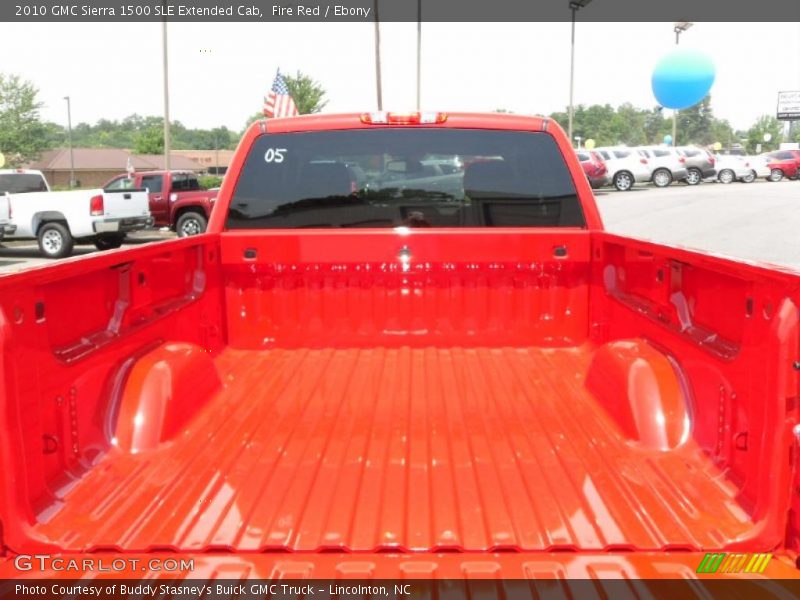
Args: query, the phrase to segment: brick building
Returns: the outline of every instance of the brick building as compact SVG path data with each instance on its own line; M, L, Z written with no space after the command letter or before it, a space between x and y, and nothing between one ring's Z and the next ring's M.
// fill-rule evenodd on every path
M222 149L218 150L176 150L172 152L172 156L181 156L194 161L200 164L205 172L209 174L220 175L220 176L225 174L234 154L233 150Z
M136 171L164 170L164 155L136 155L124 149L108 148L73 148L75 177L79 187L100 187L114 176L126 172L129 157ZM51 187L68 187L70 178L70 154L68 149L62 148L43 152L39 160L26 165L27 168L41 170ZM201 164L185 156L172 152L171 157L171 169L190 170L200 173L206 170Z

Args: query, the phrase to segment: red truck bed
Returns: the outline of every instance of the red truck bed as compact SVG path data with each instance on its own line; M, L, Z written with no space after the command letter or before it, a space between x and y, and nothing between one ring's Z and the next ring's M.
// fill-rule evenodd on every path
M0 278L0 543L11 553L223 555L203 562L269 570L275 556L294 553L309 574L333 573L346 553L369 558L381 574L414 564L431 576L454 573L517 576L564 571L584 578L603 571L685 577L701 552L774 553L785 577L800 546L800 477L796 425L800 419L800 278L795 274L603 233L591 192L568 141L555 123L514 115L454 115L413 132L382 128L351 115L277 120L251 126L222 189L206 235L112 252ZM386 170L383 190L359 192L357 163L339 154L364 148L395 165L408 183L397 188L397 171ZM414 159L417 135L428 142L434 163ZM463 156L463 172L443 173L442 156ZM428 191L417 167L435 167L437 187ZM275 147L286 151L286 162L274 161Z
M247 351L227 350L215 360L226 386L207 405L186 434L162 449L135 455L112 452L63 496L63 506L48 522L36 525L35 534L70 551L112 547L141 551L152 547L197 550L210 548L313 550L336 548L358 551L387 549L426 550L488 550L717 548L736 539L753 527L748 515L736 502L736 490L693 442L672 453L635 449L621 435L583 384L593 347L586 345L573 348L391 348Z

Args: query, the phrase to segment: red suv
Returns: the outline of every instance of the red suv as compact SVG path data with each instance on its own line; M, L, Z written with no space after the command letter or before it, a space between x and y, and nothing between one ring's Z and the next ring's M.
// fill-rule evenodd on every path
M771 181L779 181L784 178L797 178L800 170L800 150L780 150L778 151L769 153L766 155L768 159L768 166L771 172L768 178Z
M584 172L593 189L599 188L608 183L607 168L605 163L601 156L596 152L592 151L578 151L577 155Z

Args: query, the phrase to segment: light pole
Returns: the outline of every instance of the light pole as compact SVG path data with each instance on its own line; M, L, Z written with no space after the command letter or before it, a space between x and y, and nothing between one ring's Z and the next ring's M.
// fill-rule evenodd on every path
M71 115L71 101L70 96L65 96L64 99L67 104L68 128L67 137L70 159L70 177L69 186L70 188L74 187L75 183L74 155L73 151L72 138Z
M67 145L69 148L69 187L75 187L75 155L72 150L72 105L68 96L64 96L64 98L67 102Z
M171 167L170 160L171 149L170 138L169 90L168 43L167 24L166 17L162 24L162 50L163 72L164 115L164 142L165 164L165 170L169 171Z
M375 59L376 81L376 89L378 110L382 111L383 107L382 100L382 88L381 67L380 44L380 33L378 7L378 0L374 0L374 12L375 16L374 23L374 49Z
M421 110L421 38L422 34L421 23L422 0L418 0L417 5L418 10L417 31L417 74L416 107L418 111Z
M576 13L582 8L586 7L592 0L573 0L568 4L571 11L571 44L570 67L569 105L568 110L568 138L572 144L572 138L574 111L573 103L574 81L575 38Z
M683 22L675 22L674 25L675 41L677 47L679 45L680 35L693 26L692 22L681 21ZM677 116L679 111L677 109L673 111L672 146L677 146Z

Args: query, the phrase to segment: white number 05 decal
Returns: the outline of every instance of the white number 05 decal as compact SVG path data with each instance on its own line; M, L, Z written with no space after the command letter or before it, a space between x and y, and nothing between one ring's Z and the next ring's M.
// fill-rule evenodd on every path
M284 154L287 149L283 148L269 148L266 152L264 158L266 163L282 163L284 160Z

